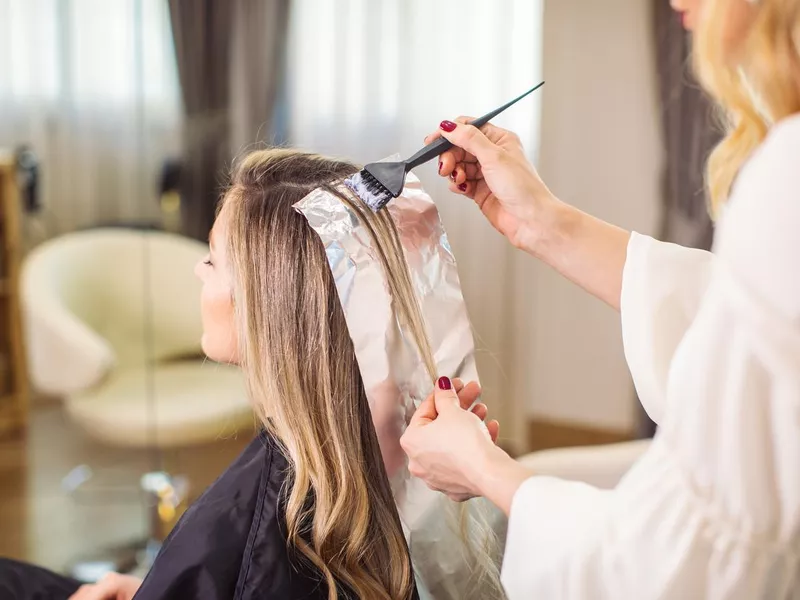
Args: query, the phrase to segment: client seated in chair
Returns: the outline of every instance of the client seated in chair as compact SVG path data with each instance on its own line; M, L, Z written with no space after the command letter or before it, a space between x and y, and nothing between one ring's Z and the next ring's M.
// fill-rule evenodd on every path
M287 150L264 150L249 155L235 171L231 188L225 194L210 239L210 253L195 269L202 282L203 349L211 359L240 365L246 377L250 398L262 427L259 436L184 515L164 544L144 582L120 575L86 586L31 566L5 560L0 566L0 598L102 599L107 598L168 599L227 599L360 598L396 600L418 597L409 551L395 503L342 307L321 241L293 205L316 188L350 175L358 169L354 164ZM460 393L463 406L470 406L478 396L477 386L469 386ZM483 419L487 407L478 404L473 410ZM389 218L365 212L362 219Z

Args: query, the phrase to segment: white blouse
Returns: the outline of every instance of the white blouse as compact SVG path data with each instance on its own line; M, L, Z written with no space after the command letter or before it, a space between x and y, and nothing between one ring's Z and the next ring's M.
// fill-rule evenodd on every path
M623 278L621 314L625 353L641 402L660 428L649 449L614 490L602 491L584 484L537 476L524 483L513 499L503 573L510 599L631 599L690 600L702 598L736 600L800 598L800 115L779 122L742 171L718 228L713 254L665 243L635 233L631 236Z

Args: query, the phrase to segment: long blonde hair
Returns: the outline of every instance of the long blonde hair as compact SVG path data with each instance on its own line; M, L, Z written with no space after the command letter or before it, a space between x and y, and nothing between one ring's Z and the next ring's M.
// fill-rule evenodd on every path
M233 272L234 306L241 361L251 397L264 425L280 442L292 468L284 493L288 545L323 575L331 600L349 592L360 598L406 600L412 596L414 583L410 557L386 473L350 337L321 241L292 206L317 186L353 173L353 165L284 151L252 152L235 170L231 187L224 197L230 260Z
M436 378L435 364L395 227L386 210L376 215L339 190L335 183L358 170L357 164L293 150L273 149L251 152L237 166L221 207L225 212L234 285L234 302L241 361L250 393L262 421L281 444L293 470L285 490L288 545L323 575L332 600L342 586L360 598L402 600L412 597L414 582L411 561L381 454L359 368L322 242L292 206L315 188L324 187L350 206L371 234L387 275L396 316L413 338L432 378ZM491 536L481 535L482 544L468 544L478 573L492 581L491 588L502 590L491 557ZM472 528L465 509L462 520L465 538L476 538L476 531L489 532L479 521Z
M712 214L716 214L729 195L733 183L743 164L762 141L773 123L800 111L800 0L760 0L755 8L757 12L739 54L732 60L728 53L725 37L729 15L734 4L746 0L705 0L708 4L706 16L696 31L694 53L695 69L702 84L721 106L727 134L710 156L707 166L707 182Z

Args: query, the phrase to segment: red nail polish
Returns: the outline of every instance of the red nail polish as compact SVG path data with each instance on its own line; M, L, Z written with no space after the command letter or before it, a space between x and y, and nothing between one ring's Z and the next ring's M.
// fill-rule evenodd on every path
M452 386L449 378L443 376L438 379L438 385L439 389L444 390L450 390Z
M463 184L458 185L458 189L463 192L465 192L467 189L467 184L465 183L461 183Z
M447 132L451 132L456 129L457 125L453 122L448 120L445 120L440 123L440 128L445 131Z
M438 166L438 172L441 173L442 168L443 164L442 161L439 161Z

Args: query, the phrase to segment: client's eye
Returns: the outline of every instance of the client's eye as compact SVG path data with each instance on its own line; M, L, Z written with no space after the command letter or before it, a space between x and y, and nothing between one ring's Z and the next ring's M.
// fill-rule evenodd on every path
M203 260L203 264L210 266L213 266L212 262L210 259L210 257L208 257Z

